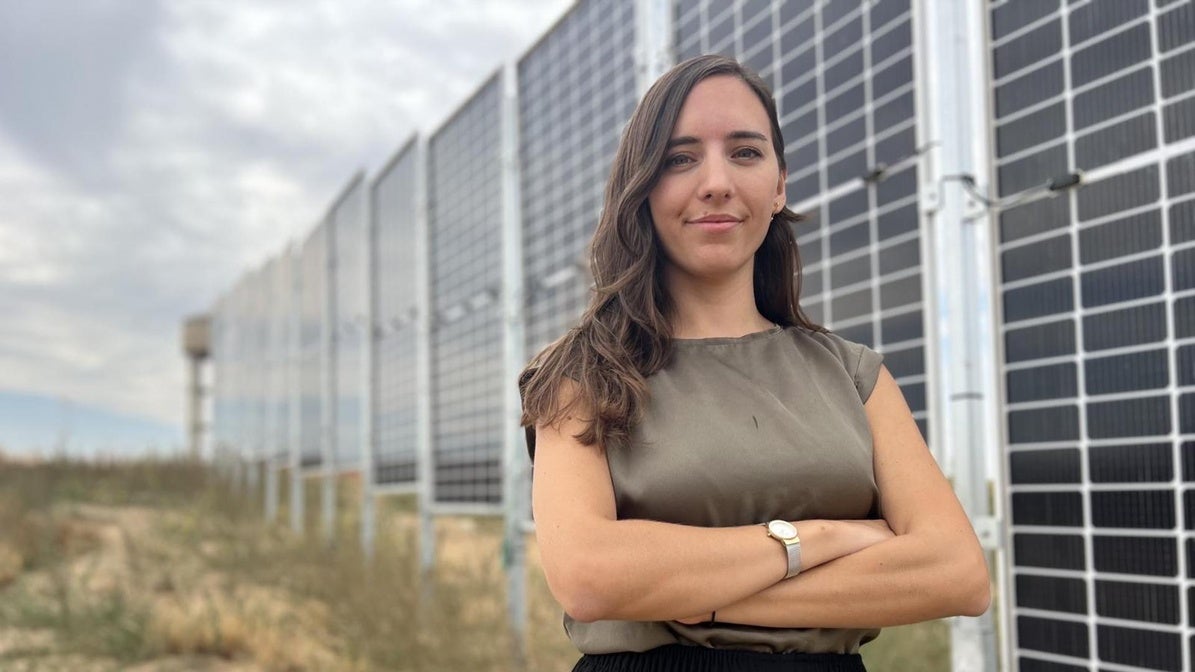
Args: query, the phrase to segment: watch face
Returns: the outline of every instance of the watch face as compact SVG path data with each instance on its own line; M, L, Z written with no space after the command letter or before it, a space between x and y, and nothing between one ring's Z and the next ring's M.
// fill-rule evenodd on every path
M775 520L768 523L768 529L772 535L782 539L791 539L797 536L797 532L794 526L787 521L779 520Z

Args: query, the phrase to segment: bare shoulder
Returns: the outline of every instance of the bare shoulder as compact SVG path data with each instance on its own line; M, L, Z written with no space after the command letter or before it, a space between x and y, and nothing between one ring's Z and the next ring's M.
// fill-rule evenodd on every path
M561 444L603 452L600 445L587 446L575 438L588 427L592 417L592 409L583 397L580 386L577 382L565 376L554 382L556 392L553 407L561 410L557 417L549 419L541 419L533 425L541 443L547 441L553 444Z
M912 413L898 384L885 365L880 365L873 392L864 405L869 421L874 429L877 422L882 423L889 429L899 429L906 434L909 428L905 424L905 420L912 424L912 431L916 433L915 437L903 437L921 448L928 449L913 419Z
M591 409L582 399L578 384L568 378L558 382L558 408L568 409L553 421L536 423L536 457L533 467L533 511L538 527L546 521L554 521L575 516L583 517L593 515L614 519L614 505L613 492L603 446L599 444L586 445L576 437L586 430L592 416Z

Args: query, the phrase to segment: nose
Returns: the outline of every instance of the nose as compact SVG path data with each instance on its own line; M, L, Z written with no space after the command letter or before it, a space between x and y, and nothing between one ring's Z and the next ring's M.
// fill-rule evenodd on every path
M730 198L733 193L733 187L728 165L724 158L711 158L704 161L702 180L700 188L700 198L704 201L722 201Z

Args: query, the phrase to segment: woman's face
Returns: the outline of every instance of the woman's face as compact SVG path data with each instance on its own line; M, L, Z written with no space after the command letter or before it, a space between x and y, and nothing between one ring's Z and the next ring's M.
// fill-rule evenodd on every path
M703 279L721 279L753 268L753 258L767 232L772 217L785 203L785 179L773 148L769 118L763 104L747 84L735 76L723 75L706 78L695 85L684 102L669 142L661 175L647 198L657 236L662 244L670 272L677 272Z

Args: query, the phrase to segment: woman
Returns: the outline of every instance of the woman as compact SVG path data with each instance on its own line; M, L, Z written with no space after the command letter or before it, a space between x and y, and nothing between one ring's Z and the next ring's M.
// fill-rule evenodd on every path
M960 505L927 449L898 387L873 350L844 340L809 322L798 306L801 267L791 226L801 218L786 208L784 150L774 100L763 81L728 58L704 55L678 65L656 82L636 108L617 150L591 255L596 290L580 324L534 359L519 379L534 468L533 509L542 564L551 591L565 610L565 629L583 655L575 670L863 670L857 647L879 634L877 628L954 615L979 615L989 604L989 581L982 550Z

